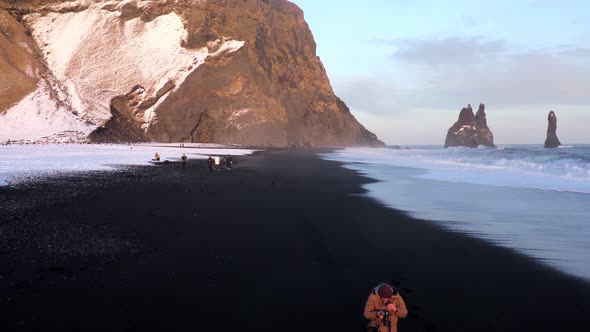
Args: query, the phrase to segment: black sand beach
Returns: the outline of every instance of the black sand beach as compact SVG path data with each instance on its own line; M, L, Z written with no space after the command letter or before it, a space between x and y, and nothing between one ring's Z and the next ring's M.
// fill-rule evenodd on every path
M362 313L367 295L381 280L395 285L406 301L410 315L398 325L401 331L590 331L590 284L545 267L512 251L440 229L430 222L415 220L364 197L361 185L371 181L333 162L320 160L313 152L272 152L234 158L235 170L209 173L203 162L190 161L185 170L178 164L130 168L113 173L95 172L0 189L0 331L205 331L209 330L276 331L365 331L366 322Z

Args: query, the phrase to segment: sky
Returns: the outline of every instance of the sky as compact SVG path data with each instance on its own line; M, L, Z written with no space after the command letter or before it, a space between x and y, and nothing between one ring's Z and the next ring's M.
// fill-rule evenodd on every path
M382 140L391 145L443 144L448 129L457 120L460 109L470 103L475 111L480 103L485 103L488 123L497 144L543 144L546 137L548 112L553 109L558 119L557 135L563 144L590 143L590 89L590 2L583 0L513 0L509 1L427 0L291 0L302 9L317 45L317 54L323 62L335 92L350 108L355 117Z

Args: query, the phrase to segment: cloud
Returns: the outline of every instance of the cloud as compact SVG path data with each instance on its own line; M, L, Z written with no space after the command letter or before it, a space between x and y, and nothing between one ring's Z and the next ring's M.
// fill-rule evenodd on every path
M402 96L404 89L397 86L394 81L386 78L364 77L347 77L334 80L333 85L337 95L341 97L350 108L372 113L383 114L388 114L398 112L403 110L403 105L406 104Z
M389 42L398 49L393 54L394 59L404 61L422 63L430 65L453 64L471 64L485 62L493 60L506 51L506 42L499 40L481 40L476 37L471 38L451 37L441 39L400 39Z
M578 57L583 59L590 60L590 48L586 48L578 47L577 48L573 48L567 49L561 52L561 54L567 56Z
M468 103L477 104L482 101L492 108L537 107L544 110L565 105L590 106L590 95L587 88L590 84L590 48L569 46L539 50L511 50L506 41L480 38L469 38L454 37L442 39L400 39L386 42L395 48L391 58L397 71L395 75L337 79L333 81L336 92L353 109L383 114L422 109L459 109Z

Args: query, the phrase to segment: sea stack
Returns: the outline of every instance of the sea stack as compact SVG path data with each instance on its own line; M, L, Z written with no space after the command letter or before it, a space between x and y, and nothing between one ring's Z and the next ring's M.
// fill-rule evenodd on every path
M548 115L548 122L547 137L544 146L546 148L555 148L560 146L561 144L556 134L557 126L557 119L555 114L554 111L550 111Z
M489 128L488 129L485 109L485 105L481 103L476 114L474 114L470 104L461 110L459 116L458 120L448 131L445 142L445 148L450 147L457 147L462 146L467 147L476 148L480 145L491 147L495 147L493 140L493 135Z

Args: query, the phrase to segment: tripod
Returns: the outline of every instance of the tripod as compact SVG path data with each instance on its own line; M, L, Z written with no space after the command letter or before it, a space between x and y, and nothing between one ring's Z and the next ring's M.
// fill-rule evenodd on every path
M370 327L367 332L377 332L380 330L380 326L387 326L387 328L388 332L391 332L391 317L389 312L387 311L381 311L383 314L381 319L377 322L377 326L375 327Z
M383 322L386 327L387 325L388 331L389 332L391 332L391 318L389 312L387 312L387 313L383 318Z

